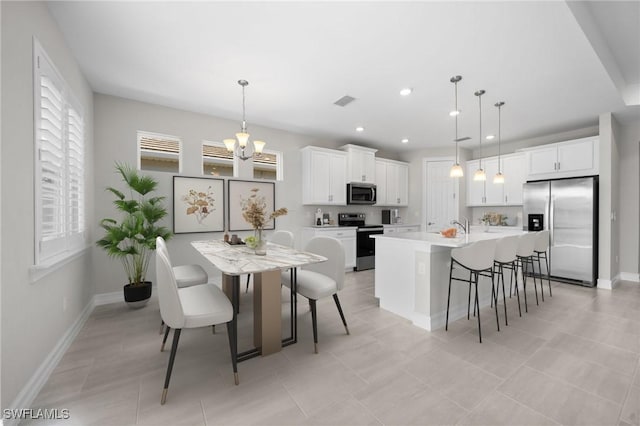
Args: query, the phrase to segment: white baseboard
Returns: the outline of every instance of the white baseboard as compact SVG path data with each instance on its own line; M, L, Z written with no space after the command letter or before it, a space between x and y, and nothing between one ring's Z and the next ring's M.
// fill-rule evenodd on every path
M444 327L446 322L446 310L441 312L433 314L430 316L420 313L413 313L412 322L415 326L431 331ZM460 304L454 307L450 307L449 314L449 321L450 323L466 316L467 314L467 307L462 304ZM491 299L491 295L487 295L479 300L480 307L482 308L490 305ZM470 310L473 311L473 305Z
M619 277L619 279L623 281L640 282L640 274L638 273L620 272Z
M97 294L93 297L94 306L98 306L120 302L124 302L124 295L122 290L114 292Z
M48 380L51 374L55 369L65 353L76 337L93 311L95 304L95 295L87 304L76 320L60 339L55 346L36 370L29 380L16 397L9 408L30 408L39 392ZM17 425L21 419L5 419L3 424L7 426Z
M618 283L618 276L617 276L612 280L598 278L597 283L597 288L602 289L609 290L613 290L616 286Z

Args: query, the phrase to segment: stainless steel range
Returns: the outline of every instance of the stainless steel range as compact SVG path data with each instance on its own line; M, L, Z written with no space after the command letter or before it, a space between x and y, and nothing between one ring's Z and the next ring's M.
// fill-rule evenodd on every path
M382 225L365 225L365 213L339 213L338 218L338 224L341 226L357 226L356 251L356 267L353 269L357 271L372 269L375 267L375 239L369 237L372 235L385 233Z

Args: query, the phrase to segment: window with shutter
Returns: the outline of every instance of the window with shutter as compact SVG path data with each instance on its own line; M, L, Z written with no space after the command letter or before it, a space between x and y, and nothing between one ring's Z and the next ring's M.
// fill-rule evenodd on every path
M283 178L282 174L283 170L282 157L282 153L276 151L264 150L261 156L254 154L252 159L253 163L253 175L254 179L277 180L282 180Z
M214 175L212 176L234 177L234 161L233 154L228 151L223 143L208 141L203 141L202 150L203 175L207 176Z
M77 105L68 87L38 42L34 41L34 109L36 166L35 171L35 265L47 264L71 255L86 246L85 201L85 153L84 124L82 110Z

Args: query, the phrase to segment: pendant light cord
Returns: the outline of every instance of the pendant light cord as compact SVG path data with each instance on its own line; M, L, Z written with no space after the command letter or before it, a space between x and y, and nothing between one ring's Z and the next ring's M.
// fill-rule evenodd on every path
M456 81L455 84L455 109L456 113L455 118L455 142L456 144L455 155L456 160L455 165L459 164L458 161L458 114L459 116L458 109L458 94L457 87L458 81Z

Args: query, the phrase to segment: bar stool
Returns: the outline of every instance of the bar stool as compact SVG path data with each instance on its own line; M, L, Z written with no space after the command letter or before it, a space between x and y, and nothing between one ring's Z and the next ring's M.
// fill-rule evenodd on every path
M492 293L493 295L494 277L493 268L496 245L496 240L486 240L476 242L461 248L455 248L451 250L451 261L448 294L446 318L445 330L448 331L448 322L451 293L451 284L452 280L465 282L469 283L468 320L471 290L473 284L475 287L475 293L474 310L477 310L478 330L480 343L482 343L481 332L481 328L480 311L478 293L478 283L480 272L486 272L491 274L492 286ZM454 264L469 271L469 280L453 277ZM496 321L499 332L499 322L497 308L496 311Z
M516 282L516 292L518 303L519 314L521 317L521 310L518 286L517 283L517 267L516 267L518 243L519 243L519 236L515 235L513 236L503 237L497 241L494 259L494 274L498 274L495 299L497 308L498 293L500 285L500 279L502 279L502 285L503 299L505 318L505 325L508 325L506 302L504 279L504 270L505 268L510 270L510 282Z
M516 253L517 257L517 265L520 269L522 274L525 304L525 312L528 312L526 287L527 281L527 275L529 270L528 265L531 264L531 270L534 271L534 248L537 237L537 233L530 232L519 237L518 244L518 248ZM536 303L538 306L538 297L536 279L535 274L532 274L536 298Z
M549 247L549 230L544 230L537 233L537 237L535 243L534 252L537 256L537 260L538 264L541 287L542 300L544 301L544 294L542 282L543 276L541 266L541 257L544 257L545 262L546 266L548 284L549 288L549 294L552 298L552 293L550 281L550 276L549 261L547 255L547 251Z

